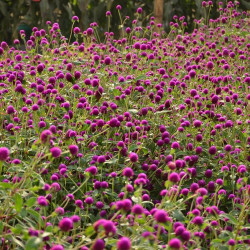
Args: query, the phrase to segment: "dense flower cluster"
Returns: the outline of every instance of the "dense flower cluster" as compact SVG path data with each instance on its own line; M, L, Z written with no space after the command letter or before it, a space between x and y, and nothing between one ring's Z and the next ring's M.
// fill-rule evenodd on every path
M229 2L224 10L219 4L220 16L215 20L197 20L197 28L190 34L184 32L185 25L184 18L174 17L170 33L166 35L159 24L156 28L152 17L146 29L138 26L138 20L143 9L139 7L132 27L123 29L124 37L115 40L113 32L106 32L105 44L98 41L97 24L93 22L85 32L74 26L72 32L76 40L71 44L61 35L59 24L47 22L48 31L33 28L32 36L25 40L26 51L9 46L3 41L0 47L0 175L0 249L91 249L95 250L110 249L128 250L133 249L228 249L235 246L245 250L249 244L249 217L250 187L248 183L249 149L250 142L249 129L250 76L249 71L249 14L239 12L233 3ZM205 0L202 4L205 12L214 2ZM120 15L123 9L119 4L116 8ZM75 15L72 19L74 25L79 21ZM111 18L111 12L106 12L107 18ZM21 36L25 38L25 33L21 30Z

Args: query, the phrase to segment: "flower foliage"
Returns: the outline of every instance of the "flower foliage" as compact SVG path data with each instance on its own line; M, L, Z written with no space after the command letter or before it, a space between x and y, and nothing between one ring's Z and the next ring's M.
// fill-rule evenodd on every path
M0 52L0 213L1 249L136 249L140 248L151 249L228 249L234 246L244 250L249 244L249 217L250 188L248 183L249 149L250 142L249 125L250 78L249 71L249 18L247 13L237 11L237 6L230 1L225 9L219 8L220 17L214 20L198 20L192 33L184 33L184 18L174 17L169 34L165 34L160 24L157 28L152 17L148 27L140 27L138 21L143 10L139 9L131 27L121 27L122 38L115 40L113 32L106 32L104 43L99 40L97 22L83 31L77 26L78 17L74 16L71 35L77 40L71 44L62 34L58 23L47 22L48 31L34 27L31 37L27 38L24 31L19 32L26 46L25 52L19 49L20 40L15 40L15 48L1 41ZM209 1L203 3L205 10L214 3ZM116 9L121 17L123 8L119 5ZM107 19L113 14L108 12Z

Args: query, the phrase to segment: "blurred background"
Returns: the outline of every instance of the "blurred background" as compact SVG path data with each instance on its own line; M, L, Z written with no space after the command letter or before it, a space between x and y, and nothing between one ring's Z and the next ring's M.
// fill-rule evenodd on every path
M25 30L28 37L32 31L32 27L36 26L40 29L46 27L46 21L57 22L60 26L63 35L69 37L72 23L71 20L74 15L78 16L81 21L77 25L83 30L89 27L90 23L97 22L100 30L100 34L104 34L107 29L107 22L106 11L110 10L112 14L111 21L111 29L109 29L119 35L118 28L120 21L119 16L115 6L122 5L122 17L128 16L131 18L126 22L126 26L130 25L135 16L136 11L138 7L142 7L143 11L140 25L147 25L151 16L156 16L156 22L162 23L166 32L169 28L169 24L174 15L186 17L187 27L187 31L192 30L194 19L199 19L205 15L202 6L202 0L0 0L0 41L5 41L12 45L14 39L17 38L20 30ZM218 14L217 10L219 2L223 2L225 8L226 0L213 0L214 5L211 11L210 18L215 18ZM239 8L243 10L250 10L250 0L239 0L240 3Z

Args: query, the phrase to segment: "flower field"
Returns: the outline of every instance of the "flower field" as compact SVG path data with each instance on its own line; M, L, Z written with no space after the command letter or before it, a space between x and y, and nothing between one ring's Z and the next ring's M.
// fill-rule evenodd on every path
M14 40L15 48L1 41L0 55L0 249L50 249L54 250L69 249L93 250L112 249L124 250L135 249L248 249L250 242L250 220L249 216L250 196L249 176L250 154L250 66L249 13L237 11L237 6L230 1L225 9L219 8L220 16L215 20L198 20L192 34L185 33L185 17L174 17L169 34L165 33L160 25L156 26L152 17L148 27L139 27L140 14L144 11L139 7L131 28L126 26L127 17L122 18L122 6L117 6L121 21L121 39L115 39L112 32L105 32L106 40L100 43L97 23L92 23L86 31L82 31L77 27L78 17L74 16L72 20L72 33L69 41L61 34L59 24L47 22L49 30L40 30L34 26L32 36L28 38L20 31L26 50L20 50L21 40ZM205 11L209 12L212 1L202 3ZM111 13L107 12L108 22Z

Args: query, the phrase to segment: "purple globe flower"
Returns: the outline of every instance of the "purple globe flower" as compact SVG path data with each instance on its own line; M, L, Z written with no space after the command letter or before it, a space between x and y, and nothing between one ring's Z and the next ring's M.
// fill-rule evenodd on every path
M87 172L88 172L92 174L92 175L96 175L97 174L97 170L98 171L96 166L91 166L84 171Z
M178 142L174 142L171 144L171 148L175 149L179 149L180 147L179 143Z
M76 200L75 203L76 206L83 209L83 204L82 200Z
M117 249L120 250L129 250L131 247L131 242L129 238L125 237L121 237L117 242Z
M235 240L234 239L230 239L229 241L228 239L228 245L233 246L236 244Z
M173 249L180 249L182 245L180 240L178 238L174 238L170 240L169 243L169 247Z
M41 206L48 206L49 203L48 203L47 199L43 196L39 196L37 199L37 203Z
M92 247L93 250L103 250L105 248L105 244L104 240L100 239L97 239L94 243Z
M209 61L207 64L207 68L209 69L213 69L214 65L212 61Z
M229 144L228 144L223 148L226 149L224 150L228 152L232 150L232 146Z
M64 250L64 247L61 245L55 245L50 249L53 250Z
M69 148L70 153L73 155L77 155L79 151L79 149L77 145L70 145Z
M9 149L6 147L1 147L0 150L0 161L6 161L8 159L9 155Z
M200 127L202 124L203 123L199 120L195 120L193 123L194 127Z
M202 225L203 223L203 218L199 216L197 216L191 221L195 224L198 225Z
M121 5L117 5L116 8L117 10L121 10L122 9Z
M93 35L94 32L92 28L88 28L86 31L87 35L89 36Z
M40 136L40 139L43 144L47 143L51 137L52 136L52 132L49 130L46 130L42 131L42 132Z
M176 183L180 181L180 178L178 173L174 172L170 174L168 178L168 180L174 183Z
M184 226L181 225L175 228L175 232L176 236L179 236L180 235L186 230Z
M72 19L74 21L79 21L79 20L78 16L73 16Z
M89 205L94 203L92 202L94 201L92 197L88 197L84 200L85 202L85 203Z
M66 217L62 219L59 223L59 227L61 230L61 231L65 232L70 231L73 227L73 222L70 218Z
M217 150L215 146L211 146L209 149L209 154L214 155L216 154Z
M64 212L64 208L60 207L57 207L55 210L56 213L60 215L64 215L65 211Z
M191 233L187 230L186 230L181 234L181 238L185 241L189 241L191 237Z
M104 62L106 65L110 65L111 63L112 62L110 57L106 57L104 60Z
M154 219L159 223L166 223L169 219L168 215L166 211L162 209L158 210L154 213Z
M131 152L129 155L129 157L132 163L133 162L137 162L138 160L138 155L135 153Z
M142 9L140 6L137 10L137 13L140 14L141 14L143 10Z
M104 163L106 159L104 155L100 155L99 157L98 155L97 162L100 163Z
M124 174L122 175L129 178L133 176L134 174L133 170L130 168L128 167L124 169L122 174Z
M137 204L133 206L132 209L132 213L137 214L135 215L139 215L142 214L144 210L142 206L138 204Z
M50 149L50 150L52 157L57 158L59 158L61 155L61 149L58 147L54 147Z

